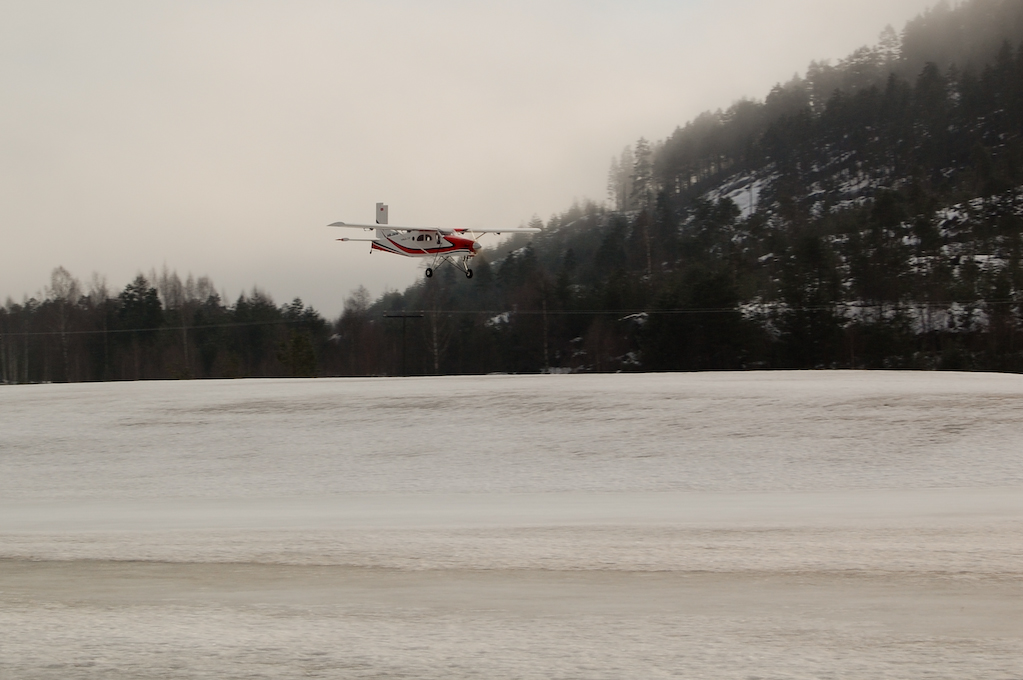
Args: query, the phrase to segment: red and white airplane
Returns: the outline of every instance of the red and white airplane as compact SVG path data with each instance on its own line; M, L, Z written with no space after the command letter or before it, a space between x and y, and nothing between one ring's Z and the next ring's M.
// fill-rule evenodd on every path
M376 230L376 238L342 238L336 240L371 242L371 251L377 250L410 257L433 257L433 262L425 270L426 277L432 277L435 268L446 262L464 271L467 278L472 278L474 272L469 266L470 260L477 254L481 247L477 239L477 234L526 233L535 233L541 230L536 228L521 228L471 229L466 228L446 229L434 227L401 227L388 225L388 206L382 203L376 203L376 225L336 222L327 226Z

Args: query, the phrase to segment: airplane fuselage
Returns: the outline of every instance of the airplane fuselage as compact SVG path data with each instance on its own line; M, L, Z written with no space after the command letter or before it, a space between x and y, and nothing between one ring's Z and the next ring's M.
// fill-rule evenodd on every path
M480 245L472 239L452 234L444 234L437 230L399 230L377 229L376 237L371 243L371 249L411 257L428 257L462 255L475 256Z

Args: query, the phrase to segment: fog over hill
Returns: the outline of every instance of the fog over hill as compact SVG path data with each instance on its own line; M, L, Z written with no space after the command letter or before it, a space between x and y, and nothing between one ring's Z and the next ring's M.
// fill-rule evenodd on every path
M63 270L56 270L42 300L6 304L0 312L0 367L7 382L202 376L340 375L504 372L856 367L1023 370L1020 297L1023 284L1023 5L1009 0L972 0L953 6L942 2L907 23L901 31L881 26L877 44L858 49L837 63L819 62L764 95L696 116L663 140L640 139L610 160L606 201L581 201L548 219L533 218L542 234L512 238L474 261L475 278L468 282L452 269L374 300L365 288L351 291L340 319L327 319L298 298L282 306L257 288L232 301L221 298L211 280L155 271L116 293L99 278L85 285ZM422 315L402 321L383 316L400 312Z
M876 45L860 48L836 64L812 62L805 75L775 86L763 100L741 100L726 110L703 113L660 142L641 139L610 161L608 204L584 203L550 219L535 239L517 238L483 272L484 280L470 287L429 281L377 302L376 308L490 309L510 314L479 319L501 360L489 366L518 372L550 365L574 370L709 369L764 367L878 367L1023 369L1020 296L1023 283L1023 4L994 0L975 0L952 7L941 3L908 23L900 34L887 26Z
M607 158L640 133L661 137L705 107L724 105L802 70L811 57L838 57L873 39L885 22L899 25L936 0L716 0L584 2L580 0L435 0L427 4L396 0L305 0L300 4L190 0L99 0L87 6L68 0L7 0L0 9L0 213L5 249L19 254L0 268L0 300L37 295L54 266L62 266L85 280L98 271L117 289L152 267L212 277L226 301L257 285L281 303L298 297L335 317L349 291L363 284L374 296L410 285L419 273L399 258L367 258L363 249L334 243L327 222L369 220L376 200L391 203L392 217L405 224L511 227L565 209L574 197L601 196Z

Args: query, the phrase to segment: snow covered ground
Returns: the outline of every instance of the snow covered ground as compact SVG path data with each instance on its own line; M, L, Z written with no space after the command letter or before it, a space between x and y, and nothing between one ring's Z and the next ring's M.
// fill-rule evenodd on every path
M16 678L336 677L341 678L826 678L1021 678L1023 668L1023 376L898 372L767 372L710 374L506 376L347 380L163 382L0 387L0 676Z

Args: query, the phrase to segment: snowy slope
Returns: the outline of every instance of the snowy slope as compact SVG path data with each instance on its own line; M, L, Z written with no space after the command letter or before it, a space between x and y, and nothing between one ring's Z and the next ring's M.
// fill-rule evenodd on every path
M1020 677L1023 657L1023 378L1011 375L892 372L781 372L718 374L491 376L464 378L180 382L19 386L0 388L0 667L19 677L457 677L473 678L626 677Z

